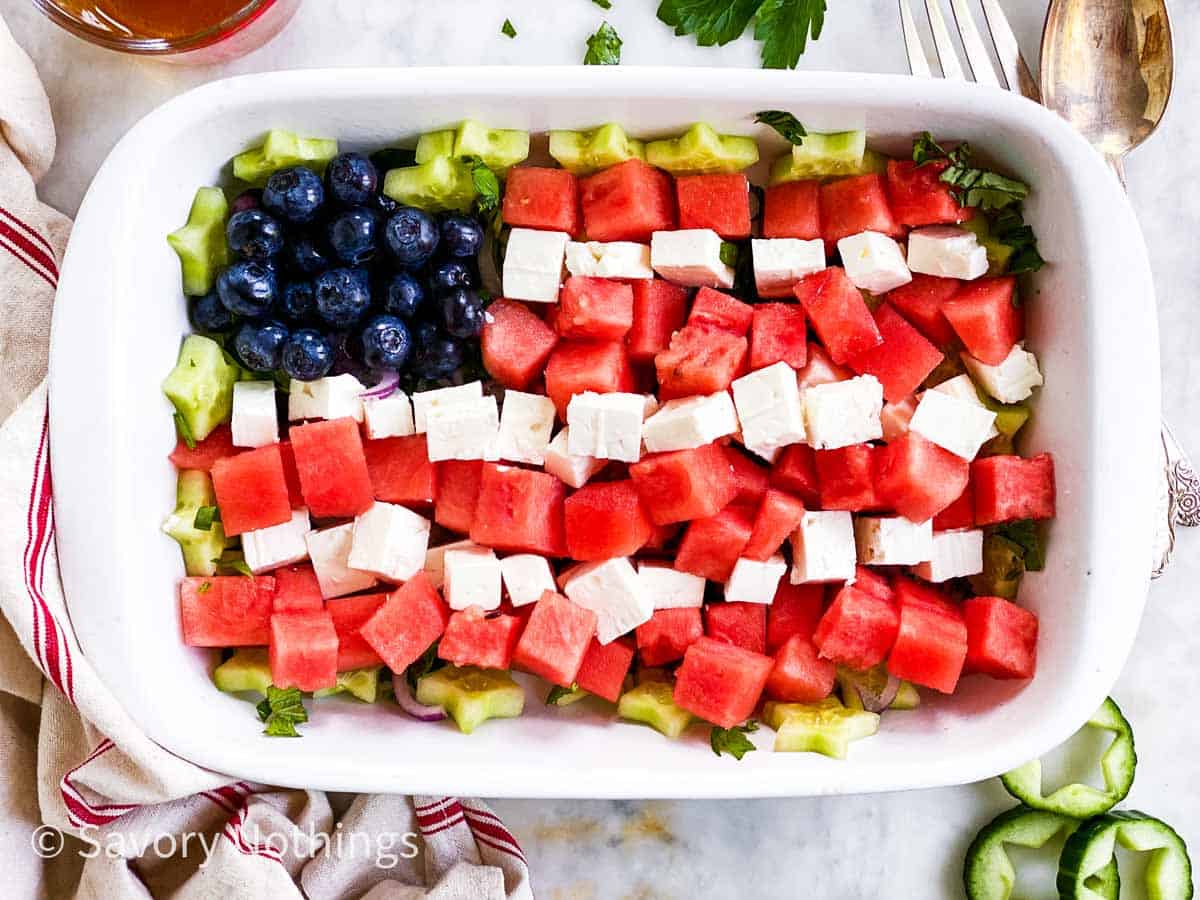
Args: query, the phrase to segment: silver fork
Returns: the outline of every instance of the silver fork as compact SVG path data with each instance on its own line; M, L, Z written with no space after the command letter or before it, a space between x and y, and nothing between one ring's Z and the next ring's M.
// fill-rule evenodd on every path
M1038 84L1022 55L1008 20L997 0L981 0L986 20L985 27L991 39L1001 71L998 76L967 0L949 0L970 74L965 69L956 49L939 0L923 0L942 77L953 80L973 80L980 84L1006 88L1041 104L1041 96ZM1165 464L1160 478L1159 499L1160 513L1156 529L1152 577L1161 575L1170 561L1175 545L1174 525L1194 526L1200 524L1200 482L1188 458L1164 421L1162 431ZM899 0L903 35L911 72L915 77L936 78L931 70L909 0Z

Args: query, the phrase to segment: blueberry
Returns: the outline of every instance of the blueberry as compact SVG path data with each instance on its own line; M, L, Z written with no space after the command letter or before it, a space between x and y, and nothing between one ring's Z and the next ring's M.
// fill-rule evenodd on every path
M329 270L319 275L314 282L316 313L329 325L336 328L347 328L360 321L370 307L371 297L368 272L361 268L339 268Z
M255 317L265 315L276 300L278 289L277 277L272 268L260 261L238 261L221 272L217 279L217 290L221 300L228 311L238 315Z
M232 214L226 226L226 237L230 248L244 259L264 260L269 259L278 254L284 245L284 234L280 223L260 209L250 209Z
M190 308L190 318L193 325L198 331L210 333L220 333L229 330L234 322L231 314L221 301L215 290L207 294L193 299Z
M412 348L412 342L408 328L399 318L389 315L379 315L370 320L361 333L362 360L371 369L400 369L407 361Z
M263 192L263 206L273 214L292 224L305 224L315 219L324 201L324 190L319 176L311 169L301 166L294 166L277 171L271 175Z
M419 280L409 273L401 272L390 277L385 283L383 305L385 311L408 321L415 316L425 299L425 292Z
M441 225L441 242L444 252L451 257L468 258L476 256L479 252L483 242L484 234L483 228L475 218L460 214L450 214L443 219Z
M329 246L340 261L350 265L360 265L370 260L375 255L378 230L378 218L375 212L364 207L356 207L338 213L329 220L326 227L326 235Z
M461 366L463 361L463 351L460 343L452 338L435 333L419 344L414 359L414 367L420 378L435 379L449 375Z
M302 322L310 320L316 314L315 293L314 284L310 281L294 281L285 285L280 296L278 306L280 313L294 322Z
M258 188L250 188L238 195L233 201L230 206L231 213L234 214L247 210L260 208L262 204L262 190Z
M484 311L482 302L475 292L467 289L460 288L451 292L441 299L439 304L443 328L452 336L460 338L473 338L479 336L484 323Z
M321 243L311 235L303 234L291 237L285 245L282 255L286 268L297 275L312 277L330 268L333 264L327 255Z
M413 323L410 329L418 352L425 346L430 344L440 337L439 329L436 323L428 320L424 320Z
M326 190L333 201L345 206L353 206L368 203L376 191L378 184L378 173L373 163L360 153L347 152L339 154L330 161L326 170L325 177Z
M428 261L438 247L439 235L435 220L426 212L410 207L401 207L390 216L385 227L385 238L388 248L397 262L406 267L418 268Z
M325 335L315 329L301 329L292 333L281 349L281 366L289 377L302 381L311 381L325 376L333 366L335 352L333 344Z
M261 373L272 372L280 367L282 349L289 336L287 327L277 321L264 321L262 322L246 322L238 331L234 340L234 348L237 356L244 366L252 371Z
M458 261L448 261L434 267L430 275L430 284L434 293L438 295L446 294L459 288L475 288L475 278L468 266Z

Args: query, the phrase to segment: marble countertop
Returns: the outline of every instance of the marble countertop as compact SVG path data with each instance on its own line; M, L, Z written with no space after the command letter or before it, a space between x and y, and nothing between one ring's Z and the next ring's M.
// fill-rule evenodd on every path
M495 801L495 806L519 837L531 861L538 896L551 900L742 896L761 898L925 898L961 896L960 869L964 849L977 828L1012 802L994 782L957 788L865 797L721 802ZM445 0L441 3L310 0L283 34L258 52L224 66L192 70L119 56L77 42L45 21L28 0L0 0L0 12L39 66L53 105L60 140L57 161L41 187L45 200L72 214L98 166L120 135L144 113L188 87L225 75L284 68L361 65L572 64L581 61L586 37L607 17L625 40L623 61L630 64L754 66L759 48L748 38L721 49L702 49L672 36L654 17L652 0L616 0L609 14L584 0ZM1195 585L1200 579L1200 534L1184 533L1172 569L1154 585L1134 651L1114 694L1137 729L1140 774L1127 804L1168 819L1199 849L1200 722L1191 716L1184 699L1200 678L1192 647L1200 622ZM1174 98L1162 131L1128 161L1129 185L1146 235L1155 272L1161 321L1165 411L1183 442L1200 452L1200 419L1194 392L1200 366L1190 353L1200 342L1200 267L1196 252L1200 205L1193 188L1200 180L1200 55L1183 51ZM907 72L895 0L833 0L823 36L801 61L805 69ZM1035 60L1045 0L1006 0L1026 55ZM1200 5L1176 0L1173 7L1177 46L1200 37ZM519 28L516 41L498 34L506 16ZM1037 896L1054 895L1047 882Z

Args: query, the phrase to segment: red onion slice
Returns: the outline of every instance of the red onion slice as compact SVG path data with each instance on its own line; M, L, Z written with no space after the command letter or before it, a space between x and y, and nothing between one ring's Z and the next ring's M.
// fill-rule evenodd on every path
M401 673L397 673L392 680L395 699L400 707L410 716L420 721L427 722L443 721L447 716L441 707L424 705L417 702L412 693L406 677Z
M378 383L367 390L361 392L359 396L363 399L384 399L392 395L398 388L400 378L398 370L382 370L381 379Z
M896 697L900 686L900 679L889 674L879 693L875 693L865 681L856 679L852 684L858 694L866 711L880 713L889 708Z

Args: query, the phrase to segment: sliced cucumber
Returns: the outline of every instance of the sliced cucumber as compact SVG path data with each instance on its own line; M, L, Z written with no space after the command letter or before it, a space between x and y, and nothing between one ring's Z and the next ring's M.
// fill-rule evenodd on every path
M1184 841L1175 830L1165 823L1144 813L1130 810L1104 813L1088 819L1069 837L1062 851L1057 879L1059 893L1063 900L1097 900L1118 896L1108 887L1115 879L1106 874L1116 869L1115 848L1118 844L1127 849L1151 854L1146 866L1144 890L1136 894L1152 900L1191 900L1194 893L1190 858Z
M183 290L187 296L201 296L212 291L219 270L229 264L231 258L225 234L225 227L229 212L229 206L223 191L215 187L201 187L195 193L186 224L167 236L168 243L180 258Z
M809 133L803 140L802 144L793 146L791 153L782 156L772 164L770 180L771 184L797 180L848 176L882 172L886 170L887 157L866 148L866 131L849 131L829 134Z
M620 125L610 123L590 131L551 131L549 137L549 153L561 166L576 175L587 175L633 158L646 159L646 150L644 142L628 137Z
M220 344L210 338L198 335L190 335L183 341L176 365L163 382L162 389L181 417L194 440L202 441L220 424L230 419L232 410L233 386L238 380L240 368L229 360Z
M421 704L442 707L463 733L469 734L488 719L517 717L523 712L525 693L507 671L485 670L474 667L445 666L418 679L415 699Z
M720 135L709 125L701 122L693 125L682 135L677 138L648 142L645 149L647 162L674 175L689 175L738 172L756 163L759 158L757 143L753 138L731 135Z
M1113 732L1114 740L1101 757L1100 764L1105 784L1104 791L1080 782L1068 784L1044 796L1042 792L1042 762L1035 759L1001 776L1002 783L1008 792L1031 808L1084 819L1107 811L1126 797L1133 783L1137 761L1132 729L1114 701L1109 697L1083 727Z
M1015 599L1025 570L1023 549L1012 541L998 534L990 534L985 537L983 547L983 572L970 577L969 581L976 594L984 596L995 596L1011 600Z
M210 476L205 472L197 470L183 470L178 474L177 489L177 501L175 509L163 524L163 531L179 544L184 560L186 574L190 576L211 576L216 574L218 560L224 551L226 540L220 521L213 521L209 530L197 529L194 524L199 508L215 506L216 500Z
M214 671L212 677L215 685L220 691L233 693L253 691L266 696L267 688L272 684L268 650L260 647L238 648L231 657L219 665Z
M527 131L507 129L491 129L474 120L463 121L456 132L453 155L460 157L467 156L479 157L490 169L501 175L528 157L530 148L530 136Z
M381 666L371 667L338 672L336 683L333 687L319 690L313 693L315 698L319 698L344 693L348 693L360 700L367 703L373 703L377 701Z
M571 705L589 696L588 692L579 688L576 684L568 688L556 685L551 688L546 697L545 705L563 707Z
M1002 404L984 393L977 390L985 407L996 414L995 427L1002 435L1012 439L1026 425L1033 413L1027 401L1013 404Z
M961 227L971 231L977 235L980 246L985 248L989 263L988 276L993 277L1003 275L1007 270L1008 264L1014 252L1014 248L1004 243L992 236L987 218L982 215L976 215L961 224Z
M421 134L415 149L415 161L418 165L437 158L454 156L455 130L442 130Z
M669 738L677 738L691 724L693 717L691 713L678 707L673 700L673 684L663 681L646 681L620 695L617 714L622 718L647 724Z
M399 203L430 211L469 211L477 195L476 189L470 168L460 159L452 157L435 157L422 164L388 171L385 176L383 193Z
M839 666L837 678L843 705L849 709L858 710L864 709L860 688L864 688L882 699L882 694L888 682L889 676L884 663L865 671L858 671ZM887 707L890 710L905 710L917 708L920 703L920 695L911 683L901 680L895 696Z
M330 160L339 152L337 140L317 138L302 138L292 132L276 128L269 132L263 146L243 152L234 157L232 165L234 177L251 184L264 185L272 173L287 166L306 165L322 174Z
M846 708L838 699L832 697L812 704L784 703L768 702L764 708L764 718L777 732L774 748L776 752L814 752L840 759L845 758L850 742L875 734L878 729L879 714Z

